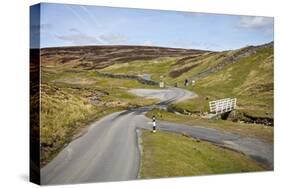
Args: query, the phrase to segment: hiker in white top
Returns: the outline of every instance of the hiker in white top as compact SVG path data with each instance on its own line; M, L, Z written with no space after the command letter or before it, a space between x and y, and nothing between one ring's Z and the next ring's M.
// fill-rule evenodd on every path
M152 119L153 123L153 133L157 132L156 131L156 119L154 115Z
M192 86L196 85L195 84L195 80L192 80Z

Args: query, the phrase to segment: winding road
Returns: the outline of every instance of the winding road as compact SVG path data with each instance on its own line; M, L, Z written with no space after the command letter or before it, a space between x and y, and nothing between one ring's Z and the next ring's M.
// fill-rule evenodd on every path
M164 90L145 90L143 89L131 91L141 96L160 98L161 102L157 105L119 112L111 114L90 125L86 133L73 141L68 145L49 163L41 169L41 184L61 184L93 182L130 180L137 179L140 165L140 154L138 140L139 128L151 129L151 120L145 116L145 113L155 107L161 107L165 108L168 104L177 101L194 97L194 93L178 88L169 88ZM224 132L213 129L189 125L184 125L166 122L158 122L157 128L161 130L183 133L184 132L193 137L204 140L229 148L242 152L252 157L258 161L266 164L272 168L273 166L273 145L254 138L246 137L232 133Z

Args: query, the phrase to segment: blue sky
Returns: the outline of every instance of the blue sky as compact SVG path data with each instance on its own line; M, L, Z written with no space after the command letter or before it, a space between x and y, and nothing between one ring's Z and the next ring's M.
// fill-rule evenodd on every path
M74 46L83 45L146 45L185 48L212 50L220 51L239 48L248 45L254 45L261 44L273 41L273 18L268 17L246 16L237 16L217 14L191 13L185 12L137 9L104 7L61 4L49 4L41 3L40 19L41 17L40 30L41 35L40 42L40 47ZM31 28L39 28L34 25L34 27L31 22ZM33 14L32 20L36 18L36 14Z

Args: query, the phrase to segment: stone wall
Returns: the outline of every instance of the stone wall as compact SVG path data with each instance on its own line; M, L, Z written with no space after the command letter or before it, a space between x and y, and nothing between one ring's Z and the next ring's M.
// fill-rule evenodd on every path
M155 81L145 79L135 75L125 75L117 74L105 73L97 72L97 74L100 74L98 75L112 78L125 79L136 80L143 84L152 85L159 85L159 83Z

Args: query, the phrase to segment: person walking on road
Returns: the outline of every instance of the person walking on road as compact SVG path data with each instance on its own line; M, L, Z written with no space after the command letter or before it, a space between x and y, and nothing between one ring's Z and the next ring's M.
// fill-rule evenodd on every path
M153 133L157 132L156 131L156 120L155 116L152 117L153 129Z
M195 84L195 80L192 80L192 86L196 85Z
M187 87L189 83L189 80L187 79L185 79L184 86Z

